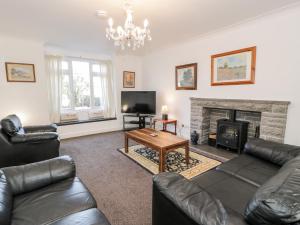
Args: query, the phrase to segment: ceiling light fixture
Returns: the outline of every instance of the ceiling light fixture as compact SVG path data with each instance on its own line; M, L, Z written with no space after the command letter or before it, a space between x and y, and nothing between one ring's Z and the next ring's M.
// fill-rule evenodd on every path
M146 18L144 21L144 27L141 28L141 27L134 25L133 18L133 14L132 5L130 1L131 0L125 0L124 3L124 9L126 12L127 17L126 18L124 25L124 27L119 26L116 28L112 27L114 23L112 18L108 18L108 23L109 27L106 30L106 36L109 40L113 40L115 44L115 46L120 46L123 51L126 47L131 48L134 50L143 46L144 46L145 41L146 39L150 41L151 39L149 26L149 22Z

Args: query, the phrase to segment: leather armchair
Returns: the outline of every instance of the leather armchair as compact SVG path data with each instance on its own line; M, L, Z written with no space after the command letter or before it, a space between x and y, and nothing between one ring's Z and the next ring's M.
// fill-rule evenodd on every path
M23 127L19 118L15 115L10 115L1 120L0 133L0 168L3 167L13 166L36 162L52 158L59 156L59 150L60 142L59 137L57 133L57 127L55 124L49 125L37 126L33 126Z
M68 224L87 225L110 225L104 214L97 209L97 205L95 200L87 188L76 175L75 162L68 156L62 156L56 158L22 166L7 167L0 170L0 225L46 225L64 225Z

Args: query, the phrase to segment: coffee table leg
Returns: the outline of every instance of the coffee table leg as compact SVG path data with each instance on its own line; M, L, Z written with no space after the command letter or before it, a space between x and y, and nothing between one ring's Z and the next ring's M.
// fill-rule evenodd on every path
M162 150L160 150L159 156L160 154L159 159L159 172L164 172L165 170L165 152Z
M125 152L128 153L128 137L125 133Z
M185 146L185 152L186 162L187 166L189 163L189 145L188 142Z

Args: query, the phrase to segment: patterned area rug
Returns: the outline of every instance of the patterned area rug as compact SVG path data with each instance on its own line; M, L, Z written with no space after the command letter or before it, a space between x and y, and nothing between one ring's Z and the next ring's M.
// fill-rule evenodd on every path
M166 159L166 166L165 171L178 173L182 175L188 179L190 179L215 167L221 164L221 162L206 157L197 153L190 151L190 161L189 165L186 164L185 157L185 150L182 148L178 148L177 150L171 151L167 154ZM158 171L159 165L159 153L156 151L141 145L130 146L128 154L126 154L124 148L118 150L131 159L149 171L154 174L158 174L159 170Z

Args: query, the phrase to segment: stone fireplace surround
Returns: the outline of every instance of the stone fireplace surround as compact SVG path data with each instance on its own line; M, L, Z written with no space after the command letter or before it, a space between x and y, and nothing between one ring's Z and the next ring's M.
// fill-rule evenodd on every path
M260 125L260 138L277 142L282 143L284 142L285 132L289 102L290 101L279 101L235 99L224 99L202 98L190 98L191 102L191 132L196 131L199 135L199 144L207 143L209 133L215 130L216 126L216 120L220 118L228 118L227 111L231 109L238 110L237 119L249 121L250 123L248 137L254 136L254 131L256 126Z

